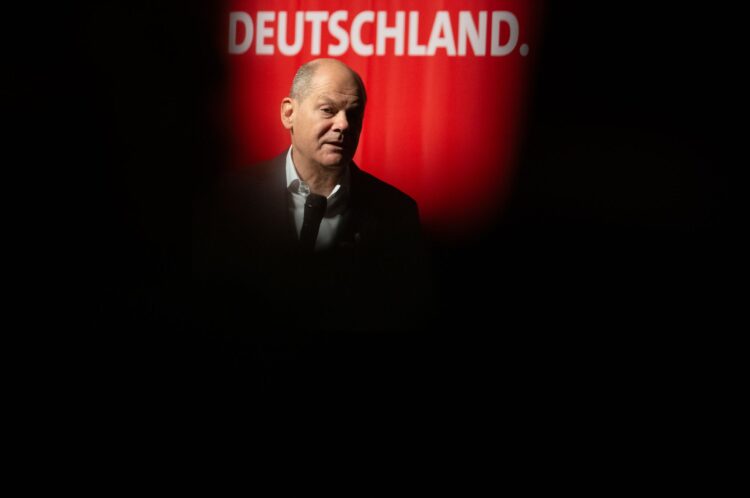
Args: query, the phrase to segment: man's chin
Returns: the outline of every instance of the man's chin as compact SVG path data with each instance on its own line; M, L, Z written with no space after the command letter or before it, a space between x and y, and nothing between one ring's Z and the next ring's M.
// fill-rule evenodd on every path
M321 160L320 164L327 168L342 168L346 166L351 162L351 158L343 154L328 154Z

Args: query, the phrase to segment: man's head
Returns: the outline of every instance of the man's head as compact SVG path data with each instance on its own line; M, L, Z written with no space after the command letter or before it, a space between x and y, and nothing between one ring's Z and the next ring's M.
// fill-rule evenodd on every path
M295 75L289 96L283 99L281 105L281 119L284 127L290 131L293 147L295 164L314 168L339 169L349 164L356 150L362 126L366 97L364 85L359 75L342 62L332 59L316 59L300 67Z

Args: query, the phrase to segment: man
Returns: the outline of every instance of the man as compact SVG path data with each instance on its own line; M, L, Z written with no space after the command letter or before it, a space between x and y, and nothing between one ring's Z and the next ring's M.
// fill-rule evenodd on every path
M331 59L316 59L302 66L296 73L289 95L282 100L280 118L291 137L291 147L274 159L233 175L224 181L209 209L200 218L195 270L205 292L204 298L214 303L209 312L210 323L245 330L250 329L373 330L411 329L420 325L425 290L417 204L410 197L360 169L352 160L359 142L367 97L361 77L344 63Z

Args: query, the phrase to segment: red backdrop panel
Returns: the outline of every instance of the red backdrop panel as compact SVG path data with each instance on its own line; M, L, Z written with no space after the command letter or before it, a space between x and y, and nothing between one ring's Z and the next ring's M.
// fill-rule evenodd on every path
M279 13L287 12L286 42L291 45L295 38L295 13L319 11L330 17L335 11L346 11L347 20L336 23L351 37L353 31L360 31L362 43L377 48L377 12L386 11L386 25L393 28L397 23L396 12L404 12L404 53L398 56L394 38L386 38L385 54L360 55L350 41L346 52L335 57L347 63L361 75L369 92L363 131L355 160L359 166L413 196L418 202L425 227L436 234L457 235L470 233L489 223L501 208L516 159L518 142L524 127L524 114L531 66L537 46L541 1L444 0L440 1L394 0L387 1L341 0L298 1L231 0L226 3L223 18L230 83L229 94L234 166L241 167L276 155L290 145L289 133L280 125L279 108L298 66L316 57L328 57L330 47L340 41L330 33L328 21L320 23L320 54L313 54L313 22L305 22L303 44L296 55L283 55L278 47ZM477 54L467 37L466 55L452 55L441 45L458 46L460 11L469 12L475 27L479 28L482 12L486 12L485 55ZM511 44L512 27L506 22L497 22L497 44L513 49L505 55L492 55L493 12L510 12L517 21L517 40ZM410 54L410 12L417 12L419 21L416 43L429 49L431 39L437 46L434 55L420 56ZM265 43L272 54L258 53L259 12L273 13L273 19L265 22ZM351 30L357 15L364 11L375 11L375 22L365 22L360 30ZM444 26L433 27L438 11L448 12L450 34ZM235 13L252 22L230 22Z

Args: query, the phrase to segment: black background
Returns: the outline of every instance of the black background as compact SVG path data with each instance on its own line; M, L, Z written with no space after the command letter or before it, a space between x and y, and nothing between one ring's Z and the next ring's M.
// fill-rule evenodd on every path
M735 302L727 288L735 269L736 200L729 192L734 132L728 124L739 95L732 75L738 63L730 15L721 11L691 9L681 4L638 7L622 3L549 1L521 161L509 202L493 227L469 241L431 241L435 304L422 332L403 334L299 334L233 343L222 350L191 331L189 310L184 305L189 278L190 204L223 167L225 126L220 110L224 73L213 27L218 13L210 2L113 2L59 7L38 19L40 36L27 41L33 57L20 58L20 73L27 76L19 93L19 129L27 139L18 143L33 172L39 164L51 166L51 223L44 247L53 247L55 273L48 273L57 317L69 319L75 332L56 339L82 353L83 376L125 390L131 381L151 394L165 386L212 391L220 383L263 394L342 392L403 396L448 392L468 398L500 393L570 400L621 391L635 379L651 389L645 378L684 368L685 362L700 365L708 358L694 356L724 324Z

